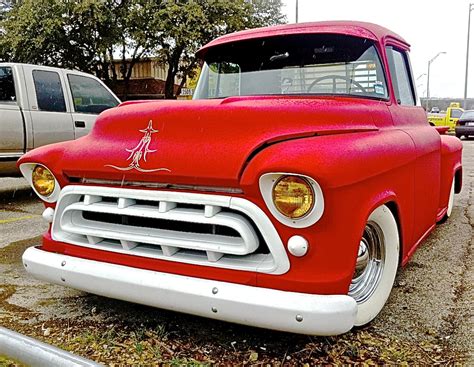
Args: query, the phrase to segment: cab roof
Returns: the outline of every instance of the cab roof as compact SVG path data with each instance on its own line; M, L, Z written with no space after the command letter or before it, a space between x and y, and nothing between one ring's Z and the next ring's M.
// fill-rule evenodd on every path
M315 22L292 24L287 24L246 30L222 36L210 42L204 46L197 52L197 56L201 58L205 55L208 49L212 47L228 43L246 40L279 36L302 34L337 34L357 37L370 39L377 42L381 42L386 38L391 38L403 44L408 50L410 46L401 36L381 26L371 23L366 22L344 21L326 21L324 22Z

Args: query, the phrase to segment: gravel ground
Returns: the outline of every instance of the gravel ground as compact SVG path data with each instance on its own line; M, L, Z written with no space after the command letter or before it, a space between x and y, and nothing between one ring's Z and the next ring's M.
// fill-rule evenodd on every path
M0 243L9 244L2 249L0 244L0 324L86 357L110 365L147 365L154 364L179 365L220 364L279 365L310 365L328 363L358 363L434 365L474 364L473 255L472 251L474 214L474 141L464 141L464 184L462 193L457 195L452 217L445 223L438 226L418 250L405 268L399 271L393 291L387 305L377 319L365 328L357 328L342 336L329 338L304 336L258 329L200 318L105 298L46 283L33 279L25 273L20 263L21 253L29 246L38 244L45 225L38 220L42 207L37 201L28 197L21 200L0 202ZM0 357L0 366L14 363Z

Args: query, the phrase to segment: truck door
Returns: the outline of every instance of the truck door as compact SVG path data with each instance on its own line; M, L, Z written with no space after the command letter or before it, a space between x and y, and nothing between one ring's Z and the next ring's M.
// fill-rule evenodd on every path
M25 141L24 136L24 124L22 112L18 102L15 84L17 78L11 66L0 66L0 159L4 161L11 160L16 161L24 152L24 145Z
M463 110L459 108L451 108L449 109L448 110L448 114L449 112L448 119L450 128L453 129L455 128L457 122L461 116L463 112Z
M72 102L74 129L74 133L76 139L87 134L93 126L98 115L105 110L116 106L121 102L114 96L112 92L105 87L101 82L94 78L69 72L65 72L68 88Z
M56 142L74 139L74 132L70 107L66 100L64 92L65 88L64 81L59 71L45 69L35 66L24 66L24 70L26 83L29 94L31 117L34 134L33 141L33 147L37 147Z
M412 166L413 182L414 188L413 202L414 206L413 220L414 225L412 235L415 241L419 240L431 229L435 222L438 208L440 189L440 178L441 140L438 131L426 123L426 115L421 107L416 106L416 97L408 54L404 51L391 47L387 47L387 57L396 101L396 105L392 105L390 109L395 126L400 126L413 140L415 147Z

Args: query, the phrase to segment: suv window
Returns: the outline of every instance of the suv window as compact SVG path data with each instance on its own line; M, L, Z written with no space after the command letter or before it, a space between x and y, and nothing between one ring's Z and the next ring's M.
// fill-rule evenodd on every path
M11 67L0 67L0 102L15 102L16 100L14 81Z
M43 111L58 112L66 112L66 108L64 96L59 74L51 71L35 70L33 72L33 77L39 110Z
M118 102L114 96L96 80L92 78L70 74L68 74L68 79L74 102L74 108L76 112L85 113L98 114L107 109L117 106Z
M408 59L406 53L397 50L391 47L387 47L387 54L390 67L392 82L396 98L399 104L403 105L414 106L415 104L415 98L412 86L410 69L408 65Z

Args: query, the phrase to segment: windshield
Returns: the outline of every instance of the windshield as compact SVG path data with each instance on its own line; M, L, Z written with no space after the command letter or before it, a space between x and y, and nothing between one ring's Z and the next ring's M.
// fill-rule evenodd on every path
M350 95L381 99L388 98L386 82L382 65L373 42L366 39L339 35L321 34L319 35L296 35L244 41L217 46L210 49L206 55L194 99L224 98L231 96L260 95L311 95L315 94L334 95Z
M470 110L471 111L466 111L462 114L460 119L463 120L474 120L474 111Z

